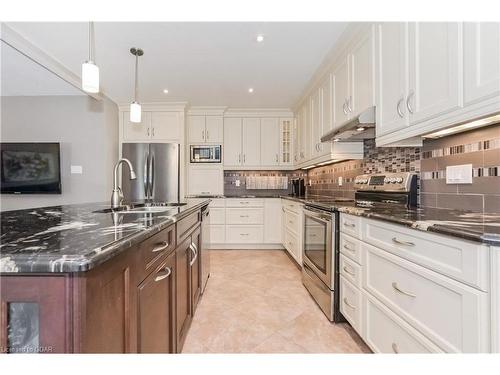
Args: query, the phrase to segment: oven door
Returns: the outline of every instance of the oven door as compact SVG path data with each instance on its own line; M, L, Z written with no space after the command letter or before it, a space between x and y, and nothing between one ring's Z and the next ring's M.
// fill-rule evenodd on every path
M315 273L318 278L330 289L334 291L334 280L332 271L334 268L333 245L333 214L306 206L304 209L304 234L303 261L306 266Z

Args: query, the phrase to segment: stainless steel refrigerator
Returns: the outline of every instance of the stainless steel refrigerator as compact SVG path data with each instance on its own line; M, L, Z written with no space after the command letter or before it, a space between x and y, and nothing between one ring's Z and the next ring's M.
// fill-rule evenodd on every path
M129 172L128 168L122 168L122 188L126 202L133 202L146 199L158 202L178 202L180 197L179 194L179 178L180 148L179 144L169 143L122 143L122 156L130 160L138 177L134 180L130 180Z

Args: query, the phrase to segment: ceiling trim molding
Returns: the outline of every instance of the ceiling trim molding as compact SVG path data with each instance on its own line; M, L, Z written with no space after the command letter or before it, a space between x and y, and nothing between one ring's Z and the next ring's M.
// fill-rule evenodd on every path
M154 102L152 103L140 103L143 111L180 111L185 112L188 104L187 102ZM119 111L124 112L128 112L130 108L130 103L124 104L123 103L118 106L119 107Z
M67 68L60 62L25 38L20 34L2 22L0 25L0 39L13 48L31 60L81 91L82 93L99 101L106 97L111 100L103 92L94 94L85 92L81 87L81 77L77 75Z
M335 44L330 50L320 65L316 70L302 92L299 98L292 107L293 112L297 112L298 108L308 99L314 89L316 89L327 74L330 74L334 67L339 62L341 58L347 58L346 54L349 46L354 39L364 32L365 32L375 24L371 22L352 22L347 27Z
M277 108L279 109L254 108L229 108L224 112L224 117L285 117L294 117L293 111L287 108L283 109Z
M202 115L223 116L225 111L229 107L225 106L192 106L188 109L187 114L190 115Z

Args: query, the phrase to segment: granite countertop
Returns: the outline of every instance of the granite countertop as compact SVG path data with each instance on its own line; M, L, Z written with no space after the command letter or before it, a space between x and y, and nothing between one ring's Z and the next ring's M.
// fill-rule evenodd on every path
M338 211L349 214L385 221L410 227L414 229L442 234L496 246L500 246L500 213L485 214L468 211L423 207L425 208L408 208L395 205L388 205L366 208L360 207L356 207L354 201L349 202L340 202L332 204ZM302 198L283 196L283 198L303 203L315 202L319 197L314 196Z
M202 207L211 201L206 198L193 198L182 201L187 205L176 207L168 207L168 211L158 212L126 212L102 213L97 211L109 208L109 203L96 203L67 205L1 212L0 257L0 272L5 273L17 272L22 273L81 272L93 268L118 254Z

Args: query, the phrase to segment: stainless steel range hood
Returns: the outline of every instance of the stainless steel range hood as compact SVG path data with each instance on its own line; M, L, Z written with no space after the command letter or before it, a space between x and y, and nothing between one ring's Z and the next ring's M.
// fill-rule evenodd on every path
M356 117L345 122L338 128L325 133L321 138L321 142L333 142L346 141L350 142L357 141L362 141L365 139L371 139L375 138L375 107L373 106L363 111Z

